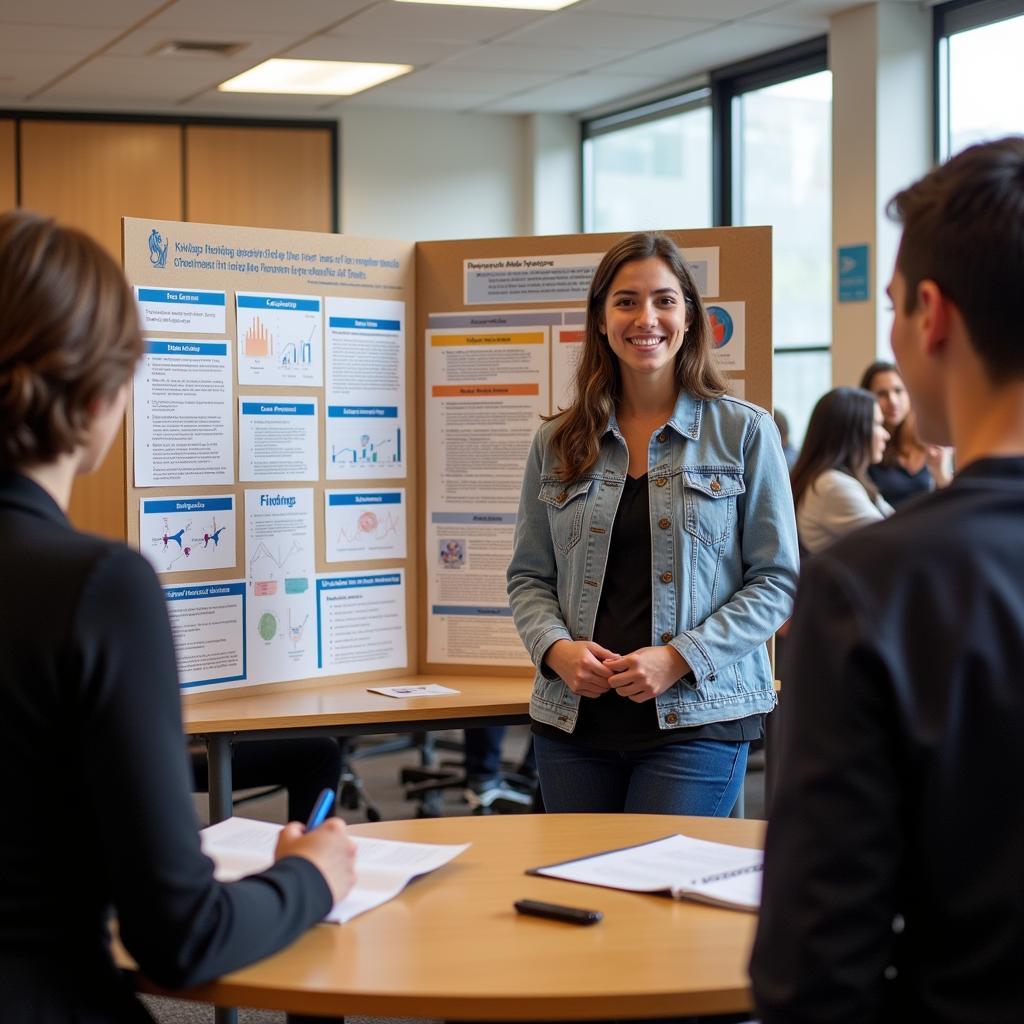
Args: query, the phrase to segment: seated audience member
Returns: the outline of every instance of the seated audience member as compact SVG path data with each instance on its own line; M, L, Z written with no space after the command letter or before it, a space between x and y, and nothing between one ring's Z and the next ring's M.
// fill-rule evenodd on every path
M788 418L782 410L775 408L773 412L773 418L780 435L783 452L789 469L792 470L798 457L798 450L790 443L790 430Z
M791 475L800 544L805 553L816 553L852 531L892 514L892 508L883 500L867 475L868 467L879 460L889 436L882 424L881 411L872 394L861 389L838 387L822 396L812 412L801 451Z
M958 468L951 485L914 503L892 519L843 540L809 562L802 577L791 629L785 700L787 715L779 782L767 835L763 902L751 966L755 998L764 1024L814 1022L900 1022L904 1024L1019 1024L1024 1018L1024 791L1018 783L1024 716L1024 288L1024 138L1016 137L968 148L899 194L888 205L904 229L889 290L894 308L891 342L926 441L956 447Z
M0 620L0 775L5 781L5 827L0 846L0 1020L11 1021L141 1022L151 1019L115 969L109 950L108 917L116 911L122 940L145 974L163 986L195 985L281 949L322 916L352 885L354 850L341 821L333 818L308 836L296 822L282 832L275 865L263 873L226 885L213 880L212 864L200 851L181 722L174 650L162 591L147 561L121 544L77 533L65 517L74 476L98 467L121 423L129 385L143 348L133 296L116 263L90 237L29 213L0 215L0 528L5 544Z
M923 444L917 432L914 415L904 383L897 367L892 362L876 361L865 370L861 380L861 387L873 393L878 401L890 439L880 462L869 467L869 476L885 500L894 507L915 496L949 484L948 451L940 446Z

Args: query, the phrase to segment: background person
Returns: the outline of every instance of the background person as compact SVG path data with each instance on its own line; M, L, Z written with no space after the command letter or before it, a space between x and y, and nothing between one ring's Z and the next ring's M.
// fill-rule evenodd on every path
M696 287L679 249L665 236L640 232L622 239L602 258L589 291L584 347L577 373L575 403L539 428L527 461L507 588L517 628L537 668L530 708L543 801L548 811L637 812L724 815L730 813L742 784L749 741L761 735L762 718L776 703L765 643L789 612L797 571L797 545L790 490L779 435L768 412L728 396L712 360L708 322Z
M956 447L959 470L950 486L912 504L890 520L846 538L807 563L792 623L786 679L786 722L778 785L767 833L763 899L751 966L754 995L763 1024L822 1022L929 1022L933 1024L1020 1024L1024 1010L1024 790L1017 784L1024 717L1024 380L1024 137L970 147L893 198L888 210L904 227L889 292L894 308L891 343L927 440Z
M792 471L791 478L800 544L807 553L816 553L846 534L891 515L893 509L881 496L868 475L869 468L880 460L889 435L882 423L882 414L878 403L870 392L858 388L838 387L821 397L812 412L800 455Z
M939 446L925 444L919 437L909 396L897 367L892 362L876 361L865 370L859 386L873 393L879 402L885 427L891 436L881 460L869 467L869 476L887 502L894 507L916 496L947 485L951 478L947 450Z
M149 1016L122 979L110 957L107 923L112 908L117 914L121 939L147 976L167 987L197 984L278 950L323 916L352 885L354 850L340 821L334 818L307 836L296 822L282 832L274 867L230 885L214 881L211 862L201 853L181 724L176 663L163 594L149 563L121 544L75 532L65 515L74 477L98 467L122 421L128 387L142 349L134 298L115 262L88 236L26 212L0 215L0 529L6 545L0 605L0 775L8 781L0 856L0 1014L5 1021L149 1021Z

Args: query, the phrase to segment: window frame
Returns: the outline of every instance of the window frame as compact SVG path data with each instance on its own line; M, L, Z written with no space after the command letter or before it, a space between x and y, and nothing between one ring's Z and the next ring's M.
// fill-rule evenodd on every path
M952 0L933 9L933 160L937 165L950 156L949 91L949 38L954 35L1024 15L1024 0Z

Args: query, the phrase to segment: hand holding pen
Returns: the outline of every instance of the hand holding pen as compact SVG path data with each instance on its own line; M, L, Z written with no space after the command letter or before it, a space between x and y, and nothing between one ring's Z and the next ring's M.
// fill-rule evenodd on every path
M337 902L348 893L355 881L355 864L356 848L341 819L329 816L333 810L336 796L334 790L326 789L319 796L305 826L298 822L292 822L286 825L279 836L275 852L275 861L291 856L303 857L315 865L321 873L330 889L333 901Z

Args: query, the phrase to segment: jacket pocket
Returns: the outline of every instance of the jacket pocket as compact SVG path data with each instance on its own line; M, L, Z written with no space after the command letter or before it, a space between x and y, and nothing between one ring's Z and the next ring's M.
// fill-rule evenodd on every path
M542 479L538 499L547 506L551 535L555 547L565 555L580 540L586 504L585 499L591 485L591 480L587 479L566 484L556 479Z
M723 541L733 530L736 519L736 504L738 496L746 492L741 469L735 466L702 466L682 469L685 529L704 543L715 545Z

